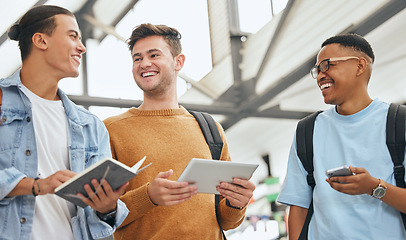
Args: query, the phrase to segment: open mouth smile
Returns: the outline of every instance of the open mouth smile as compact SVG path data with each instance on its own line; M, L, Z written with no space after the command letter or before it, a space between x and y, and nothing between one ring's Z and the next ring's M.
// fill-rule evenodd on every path
M324 84L320 84L319 87L321 90L322 91L326 89L331 87L333 84L331 83L322 83Z
M151 72L147 72L141 73L141 76L145 78L146 77L154 76L157 75L157 72L149 71Z

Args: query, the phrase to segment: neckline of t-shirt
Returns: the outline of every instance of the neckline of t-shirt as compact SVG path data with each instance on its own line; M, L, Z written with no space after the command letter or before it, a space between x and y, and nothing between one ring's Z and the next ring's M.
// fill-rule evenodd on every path
M34 93L25 86L22 83L21 85L21 89L26 95L30 100L32 102L36 102L44 105L53 106L59 106L63 107L62 100L50 100L42 98Z
M345 121L357 121L367 116L375 107L379 101L379 99L374 99L369 105L360 111L351 115L342 115L337 112L336 107L332 108L332 113L334 117L340 120Z

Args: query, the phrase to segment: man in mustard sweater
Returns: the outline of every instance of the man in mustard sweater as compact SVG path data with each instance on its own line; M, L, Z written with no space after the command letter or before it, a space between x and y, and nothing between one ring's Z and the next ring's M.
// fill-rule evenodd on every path
M123 114L106 119L105 123L110 135L112 153L114 158L130 166L146 155L147 159L146 163L154 163L132 180L121 200L125 202L130 212L128 216L114 236L116 240L125 239L206 239L211 240L222 239L222 234L216 218L214 199L214 194L197 194L197 187L187 185L189 183L176 181L191 158L211 159L211 153L198 124L194 117L184 108L177 103L177 72L182 69L186 57L181 52L180 34L176 29L163 25L142 24L135 28L129 40L129 48L132 54L133 66L133 75L136 83L144 91L144 102L137 108L133 108ZM235 228L240 225L244 218L246 208L255 187L249 180L235 179L234 184L228 183L222 183L218 189L221 194L221 201L218 207L219 221L222 229L226 230ZM217 124L224 142L221 157L222 161L231 161L224 132L221 126Z

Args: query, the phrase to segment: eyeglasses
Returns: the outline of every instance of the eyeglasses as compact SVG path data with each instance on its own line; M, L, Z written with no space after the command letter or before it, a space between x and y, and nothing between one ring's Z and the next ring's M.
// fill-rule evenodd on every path
M325 73L328 69L329 71L330 63L330 62L337 61L345 61L351 59L359 59L359 57L351 56L347 57L338 57L334 58L326 59L320 62L319 65L315 65L311 70L310 72L311 76L315 79L317 78L319 73L321 72Z

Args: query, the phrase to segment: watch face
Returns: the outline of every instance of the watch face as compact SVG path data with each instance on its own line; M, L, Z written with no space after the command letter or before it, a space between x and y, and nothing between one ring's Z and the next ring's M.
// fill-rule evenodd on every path
M378 187L374 190L373 195L375 198L380 198L384 196L386 191L386 189L380 186Z

